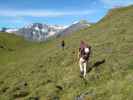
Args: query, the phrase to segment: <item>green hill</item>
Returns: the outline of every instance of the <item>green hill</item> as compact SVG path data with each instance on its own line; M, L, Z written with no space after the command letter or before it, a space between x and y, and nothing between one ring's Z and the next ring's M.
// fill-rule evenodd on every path
M32 43L25 40L16 36L9 35L4 33L0 33L0 80L0 100L38 100L37 97L40 100L132 100L133 98L133 76L133 27L133 6L129 6L129 7L113 9L98 23L90 27L62 38L54 39L44 43ZM92 69L87 75L86 79L84 80L79 77L79 67L76 59L77 55L76 55L80 40L84 40L92 46L92 53L90 61L89 66L90 67L98 61L105 59L105 63L102 64ZM67 48L63 51L59 46L60 42L63 38L66 42Z

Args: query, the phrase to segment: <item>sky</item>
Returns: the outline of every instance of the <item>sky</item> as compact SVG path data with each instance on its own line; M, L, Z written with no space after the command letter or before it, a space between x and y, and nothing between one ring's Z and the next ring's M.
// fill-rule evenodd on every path
M91 23L97 22L107 14L108 10L112 8L121 6L125 6L133 4L133 0L0 0L0 28L4 27L13 28L17 28L22 27L29 24L34 23L42 23L46 24L55 25L56 24L66 26L64 25L69 25L76 21L82 20L86 20Z

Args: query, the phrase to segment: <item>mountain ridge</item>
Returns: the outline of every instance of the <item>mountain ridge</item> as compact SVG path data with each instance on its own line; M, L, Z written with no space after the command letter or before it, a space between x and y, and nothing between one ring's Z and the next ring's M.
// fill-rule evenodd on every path
M4 29L2 30L8 33L14 33L14 34L22 36L29 40L38 41L44 41L51 37L67 34L71 34L73 32L77 31L81 29L83 29L90 26L90 25L87 21L83 20L79 21L76 21L78 22L72 24L68 26L52 25L43 24L39 23L34 23L27 25L22 28L16 29L9 29L11 28Z

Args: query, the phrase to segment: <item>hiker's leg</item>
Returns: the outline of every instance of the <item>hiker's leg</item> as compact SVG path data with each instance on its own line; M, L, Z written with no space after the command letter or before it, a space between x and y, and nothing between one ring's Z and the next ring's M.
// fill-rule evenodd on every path
M86 76L86 72L87 62L85 62L83 63L84 67L84 78Z
M79 63L80 68L80 72L83 73L83 60L84 59L80 58Z

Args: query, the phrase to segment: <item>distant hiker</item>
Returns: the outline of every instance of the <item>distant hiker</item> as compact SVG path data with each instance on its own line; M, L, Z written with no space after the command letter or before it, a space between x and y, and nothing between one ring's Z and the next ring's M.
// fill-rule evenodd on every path
M65 41L63 39L61 42L61 47L64 51L65 45Z
M82 42L81 40L80 45L78 53L78 55L80 70L81 74L85 79L86 73L86 69L89 59L91 51L91 47L88 45L83 41Z

